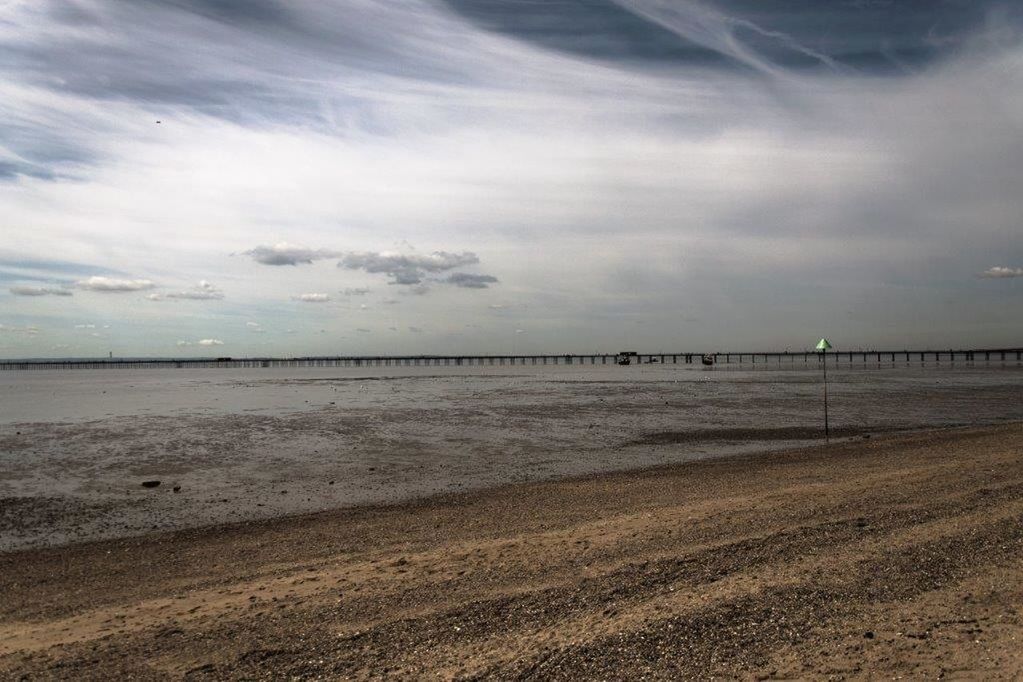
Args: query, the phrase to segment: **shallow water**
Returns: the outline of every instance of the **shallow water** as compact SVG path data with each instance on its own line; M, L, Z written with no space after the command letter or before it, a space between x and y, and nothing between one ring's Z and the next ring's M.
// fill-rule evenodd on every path
M819 370L797 365L704 367L691 365L318 368L221 370L205 369L37 371L0 372L0 550L379 502L506 483L629 468L815 442L822 436L822 388ZM828 368L831 426L840 437L894 430L1023 420L1023 368L1017 363L978 366L898 364ZM160 479L160 488L142 489L146 479Z

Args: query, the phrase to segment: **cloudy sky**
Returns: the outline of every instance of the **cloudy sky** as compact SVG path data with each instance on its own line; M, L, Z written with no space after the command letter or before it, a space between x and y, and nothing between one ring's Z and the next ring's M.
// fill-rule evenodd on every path
M826 333L837 347L999 346L1023 344L1023 7L1012 0L0 0L0 357L154 355L158 356L803 348Z

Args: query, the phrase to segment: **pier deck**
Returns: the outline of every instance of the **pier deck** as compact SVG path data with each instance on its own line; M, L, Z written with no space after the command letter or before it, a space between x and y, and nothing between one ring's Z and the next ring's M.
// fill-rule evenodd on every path
M329 367L559 365L615 365L615 353L592 354L430 355L398 356L327 356L280 358L269 357L188 359L142 358L117 358L58 360L0 360L0 370L45 370L104 369ZM1001 348L996 349L900 350L875 350L833 351L823 355L817 351L715 352L671 352L637 353L635 364L699 364L703 355L713 356L716 365L801 364L826 362L836 365L898 364L1019 363L1023 360L1023 348Z

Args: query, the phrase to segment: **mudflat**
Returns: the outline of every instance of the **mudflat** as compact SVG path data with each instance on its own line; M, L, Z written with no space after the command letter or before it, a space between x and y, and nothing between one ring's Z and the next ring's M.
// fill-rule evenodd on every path
M821 375L808 365L782 363L766 370L668 364L638 366L323 368L264 370L129 370L0 372L0 553L12 551L363 506L400 503L417 498L748 453L813 445L822 435ZM865 368L842 365L829 372L832 434L844 437L953 426L981 426L1023 420L1023 365L900 365ZM160 479L160 487L146 488L141 483Z
M0 677L94 679L376 678L678 678L682 677L805 678L879 676L1019 678L1023 665L1023 423L973 429L951 429L850 440L841 443L439 496L403 504L332 511L0 555Z

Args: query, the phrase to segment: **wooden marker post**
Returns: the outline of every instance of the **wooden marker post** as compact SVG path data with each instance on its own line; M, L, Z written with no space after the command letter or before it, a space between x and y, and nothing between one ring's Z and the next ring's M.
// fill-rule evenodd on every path
M826 338L822 338L816 345L816 349L821 352L822 356L824 391L824 425L826 440L829 444L830 440L828 414L827 376L826 371L827 366L826 353L832 346Z

